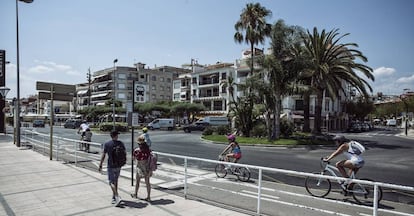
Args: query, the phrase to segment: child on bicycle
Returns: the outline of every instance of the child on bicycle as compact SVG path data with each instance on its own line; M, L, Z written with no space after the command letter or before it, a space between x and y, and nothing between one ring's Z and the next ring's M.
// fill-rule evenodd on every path
M221 154L221 155L225 155L225 161L228 162L232 162L237 163L237 162L241 157L241 150L239 145L236 141L236 136L232 134L231 134L227 136L228 142L229 140L229 145L225 148ZM230 153L226 153L230 150L231 149ZM232 161L229 160L232 159Z
M351 142L354 142L352 141L347 141L345 137L340 135L336 135L333 139L339 147L338 147L336 151L334 152L329 156L324 158L324 161L328 161L340 154L343 153L346 158L345 160L342 160L336 163L336 166L341 173L343 177L348 178L349 178L349 176L346 172L345 168L349 168L349 175L353 170L356 173L359 169L363 167L364 163L364 159L360 156L361 152L359 152L351 146Z

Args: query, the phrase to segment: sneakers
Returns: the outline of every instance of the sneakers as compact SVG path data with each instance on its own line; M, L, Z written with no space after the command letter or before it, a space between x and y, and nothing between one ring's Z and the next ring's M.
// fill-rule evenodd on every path
M112 198L111 204L115 204L116 203L116 199L117 198L113 197Z
M120 196L118 196L117 195L116 200L115 206L119 206L119 204L120 204L122 200Z

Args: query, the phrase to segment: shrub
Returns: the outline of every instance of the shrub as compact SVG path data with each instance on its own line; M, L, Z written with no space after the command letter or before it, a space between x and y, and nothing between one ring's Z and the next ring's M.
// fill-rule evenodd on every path
M111 123L101 123L99 126L100 131L111 131L113 128L113 124ZM120 132L127 132L128 130L128 126L124 123L116 123L115 126L115 130L119 131Z
M210 126L209 126L205 128L202 134L203 135L212 135L214 132L214 128Z
M285 120L282 120L280 126L280 130L281 134L285 137L288 137L292 135L294 131L294 125L291 123Z
M251 132L251 135L254 137L265 137L267 136L267 132L266 127L264 124L258 124L254 126Z
M221 125L223 126L219 126L215 128L218 135L226 135L230 133L230 127L226 125Z

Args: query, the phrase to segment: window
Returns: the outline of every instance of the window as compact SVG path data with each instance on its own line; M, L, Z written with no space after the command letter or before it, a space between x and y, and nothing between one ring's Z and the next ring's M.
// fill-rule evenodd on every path
M222 101L214 101L213 108L215 110L222 110Z
M118 73L118 78L121 79L126 79L126 74L122 73Z
M227 87L223 86L220 88L222 89L221 93L226 93L226 88Z
M174 100L179 100L180 98L180 93L174 93Z
M164 77L160 77L160 82L164 82Z
M126 89L126 85L124 83L120 83L119 85L118 83L118 89Z
M173 86L175 90L176 89L180 89L181 85L181 82L174 82Z
M329 110L330 106L330 100L329 99L325 99L325 111L329 111L330 109Z
M222 80L226 80L226 73L222 73L222 77L221 78Z
M152 90L156 90L156 85L152 85L152 89L151 87Z
M171 78L167 78L167 82L171 82Z
M151 76L151 80L154 81L156 81L156 79L157 81L156 76Z
M295 100L295 110L304 110L303 100Z
M116 98L121 99L125 99L126 97L125 93L120 93L116 96L119 96Z
M160 86L160 90L163 91L164 91L164 86Z
M144 79L145 77L144 73L143 75L142 73L140 76L140 79Z
M151 95L153 101L157 100L156 99L156 95L154 94Z

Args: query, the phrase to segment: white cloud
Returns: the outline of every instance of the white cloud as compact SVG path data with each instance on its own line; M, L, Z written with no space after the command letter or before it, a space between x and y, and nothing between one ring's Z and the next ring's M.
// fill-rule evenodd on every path
M414 74L408 77L402 77L396 80L398 81L395 82L400 83L413 83L414 86Z
M393 68L380 67L375 69L374 70L374 74L376 77L379 76L388 76L392 75L397 71Z

